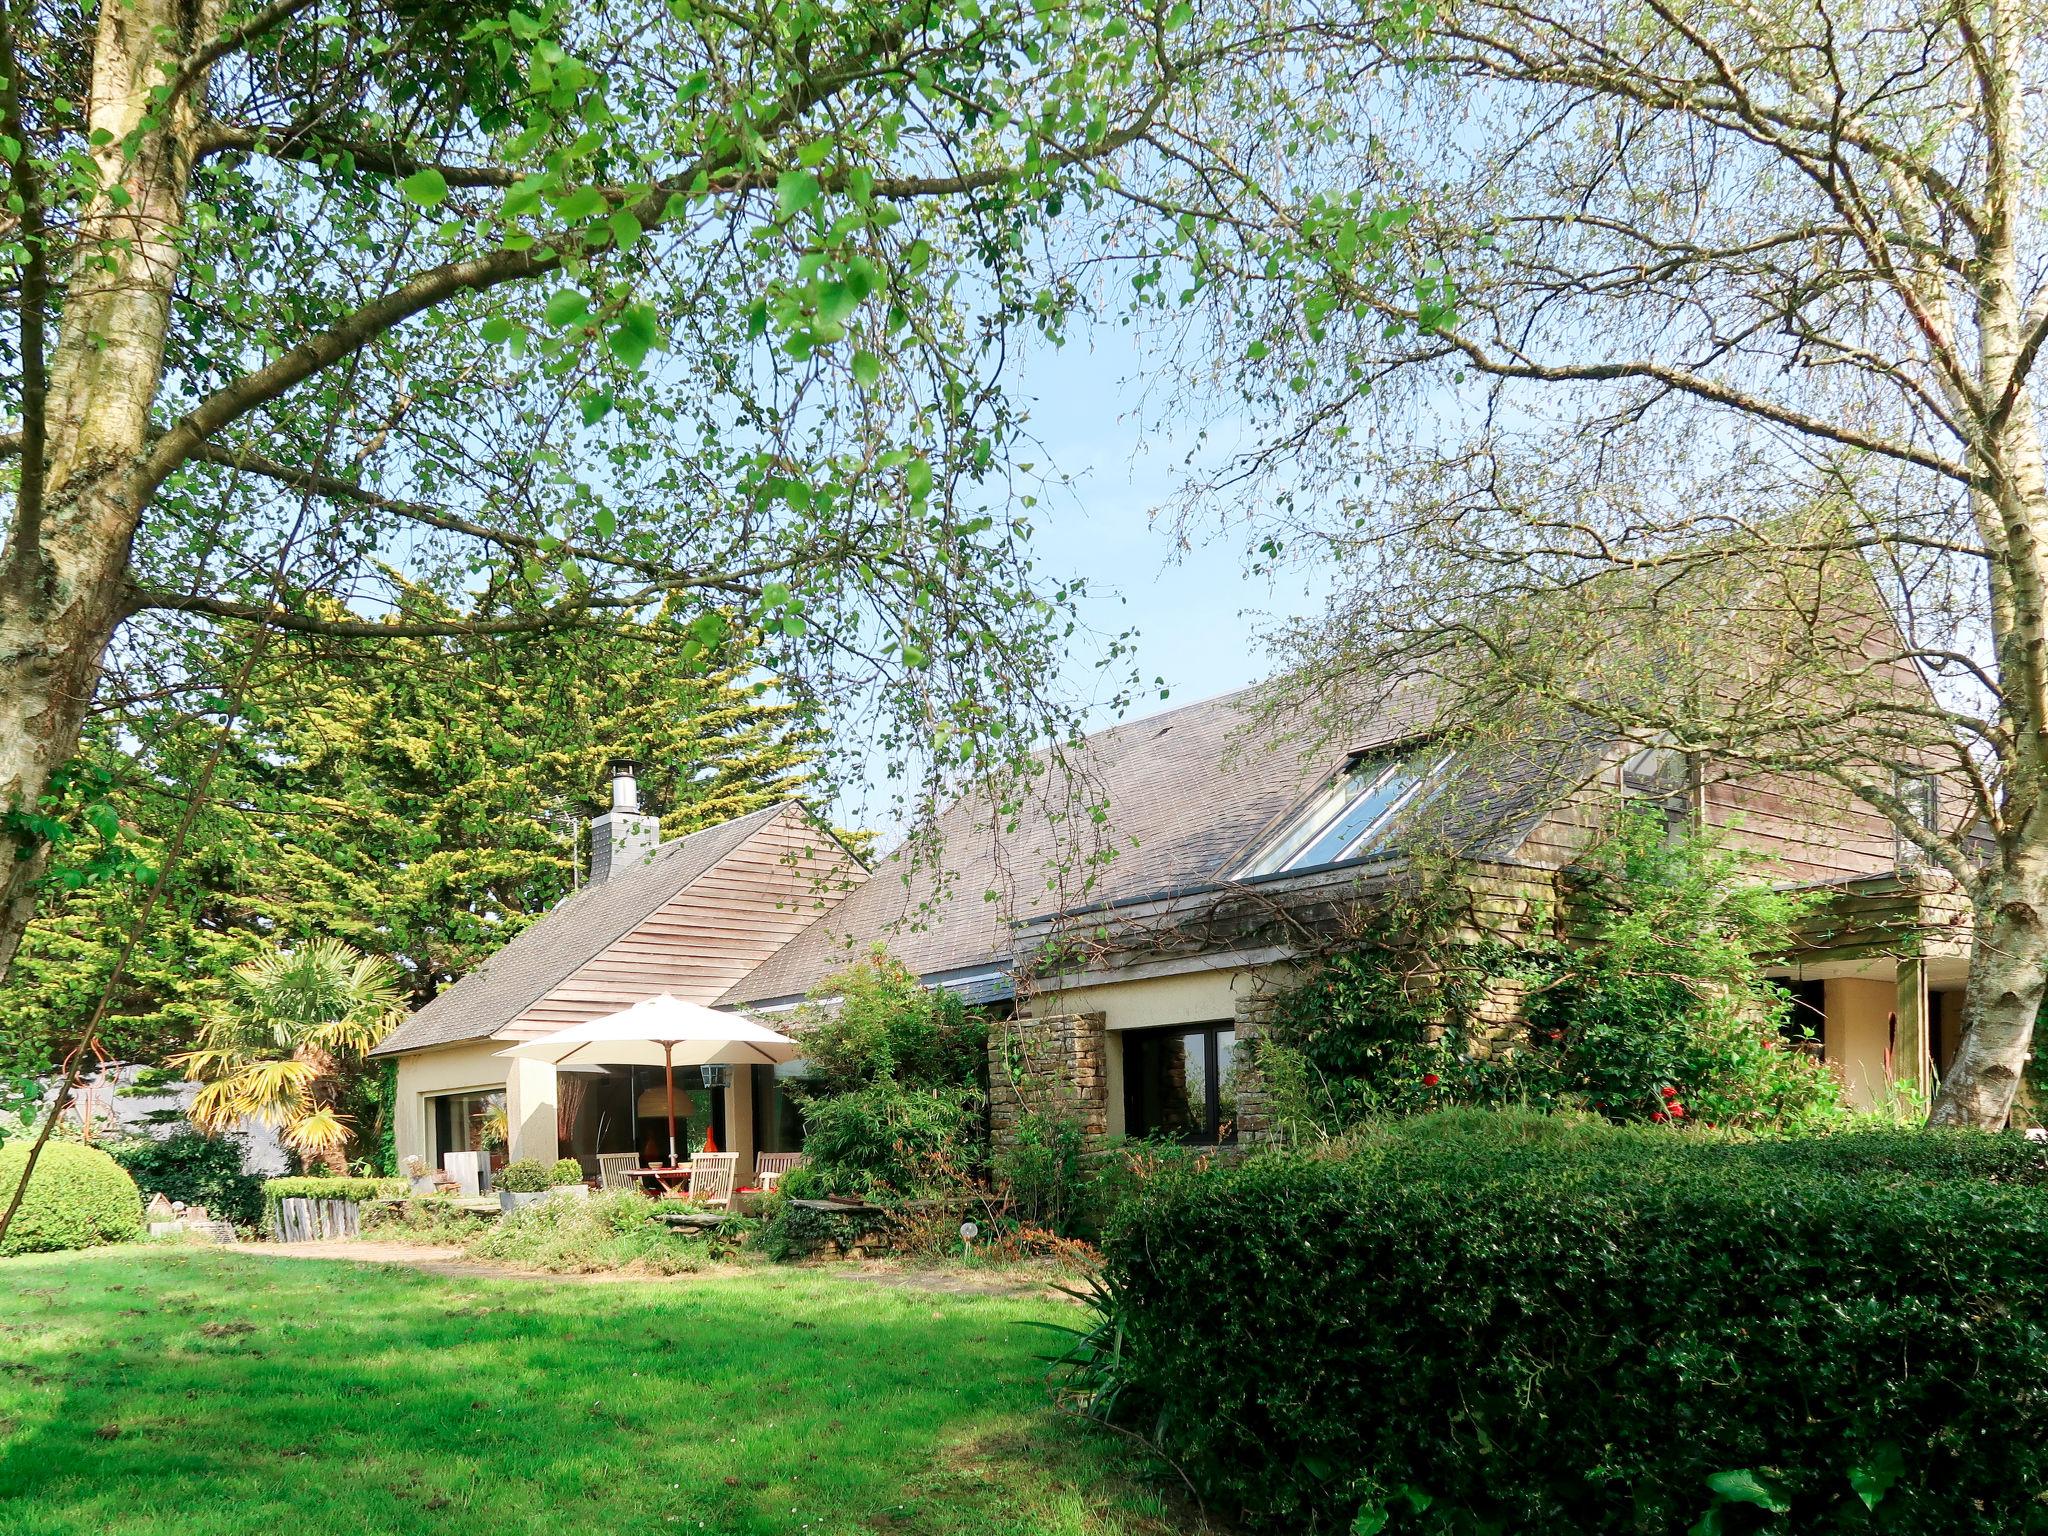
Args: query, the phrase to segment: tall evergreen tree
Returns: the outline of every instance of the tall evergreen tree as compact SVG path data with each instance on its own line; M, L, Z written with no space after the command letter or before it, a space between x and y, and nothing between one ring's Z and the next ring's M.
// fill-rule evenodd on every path
M811 783L817 732L735 649L709 668L667 646L592 630L500 639L417 637L362 647L330 641L271 643L237 703L224 695L245 658L229 650L210 659L211 697L149 703L98 721L89 740L95 757L114 769L103 801L119 819L112 836L81 838L58 851L54 885L0 996L0 1059L28 1068L44 1066L79 1036L110 970L142 881L92 879L93 868L118 860L154 864L231 711L234 722L168 895L116 998L103 1036L111 1053L152 1060L187 1045L230 999L234 967L299 940L328 936L393 962L408 1000L416 1005L484 959L571 888L575 830L616 755L641 762L643 792L671 838L803 793Z

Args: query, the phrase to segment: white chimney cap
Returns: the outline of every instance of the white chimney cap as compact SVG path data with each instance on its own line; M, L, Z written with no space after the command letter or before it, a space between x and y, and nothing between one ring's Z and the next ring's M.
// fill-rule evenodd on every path
M633 759L619 758L610 762L611 786L611 810L615 812L637 812L639 808L636 773L638 767Z

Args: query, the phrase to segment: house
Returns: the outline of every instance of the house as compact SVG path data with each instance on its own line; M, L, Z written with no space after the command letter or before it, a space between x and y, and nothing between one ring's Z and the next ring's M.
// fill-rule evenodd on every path
M938 858L891 857L871 872L794 802L658 844L658 822L639 812L631 765L615 765L612 809L592 824L592 881L414 1016L377 1049L398 1061L397 1150L429 1160L480 1145L501 1112L510 1156L583 1158L641 1147L662 1111L652 1071L596 1064L572 1071L498 1056L505 1046L665 991L773 1019L881 942L932 985L953 989L1002 1020L992 1039L992 1116L998 1137L1031 1107L1059 1107L1094 1135L1165 1134L1203 1141L1257 1135L1263 1128L1258 1090L1240 1059L1272 996L1352 918L1409 875L1424 805L1434 851L1450 853L1480 927L1512 935L1554 912L1560 878L1620 797L1646 800L1770 855L1775 878L1826 892L1782 978L1855 1103L1873 1108L1903 1084L1924 1088L1955 1048L1968 943L1967 903L1912 858L1886 822L1838 788L1805 779L1725 772L1671 752L1625 751L1581 733L1522 739L1481 764L1425 735L1426 701L1396 699L1349 739L1333 740L1250 689L1120 724L1088 738L1062 773L1046 773L1000 816L983 795L962 795L933 828ZM786 1088L800 1065L735 1069L729 1086L689 1086L686 1136L752 1157L800 1146L801 1125Z
M499 1056L508 1045L611 1013L663 991L708 1004L807 927L866 876L861 864L830 831L791 801L663 843L658 818L640 811L634 765L614 763L611 808L592 821L590 881L405 1021L372 1054L397 1060L396 1153L438 1167L447 1153L488 1150L501 1157L581 1156L593 1170L598 1152L635 1151L664 1107L649 1071L598 1063L566 1069ZM686 1116L695 1147L710 1133L723 1148L776 1150L776 1124L795 1120L766 1073L759 1084L741 1068L732 1090L690 1089ZM769 1123L755 1126L757 1101Z

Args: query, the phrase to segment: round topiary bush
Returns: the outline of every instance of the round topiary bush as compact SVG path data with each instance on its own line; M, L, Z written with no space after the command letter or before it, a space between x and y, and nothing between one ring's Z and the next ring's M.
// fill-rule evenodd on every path
M51 1140L41 1152L20 1207L0 1243L0 1255L76 1249L131 1239L141 1234L142 1202L135 1180L104 1151L76 1143ZM0 1211L12 1200L27 1163L28 1143L0 1146Z

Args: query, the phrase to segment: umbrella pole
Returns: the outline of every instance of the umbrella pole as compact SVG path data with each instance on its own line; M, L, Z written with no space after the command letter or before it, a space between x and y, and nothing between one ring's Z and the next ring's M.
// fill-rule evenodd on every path
M664 1042L667 1101L668 1163L671 1168L678 1166L676 1134L675 1095L672 1054L673 1042Z

